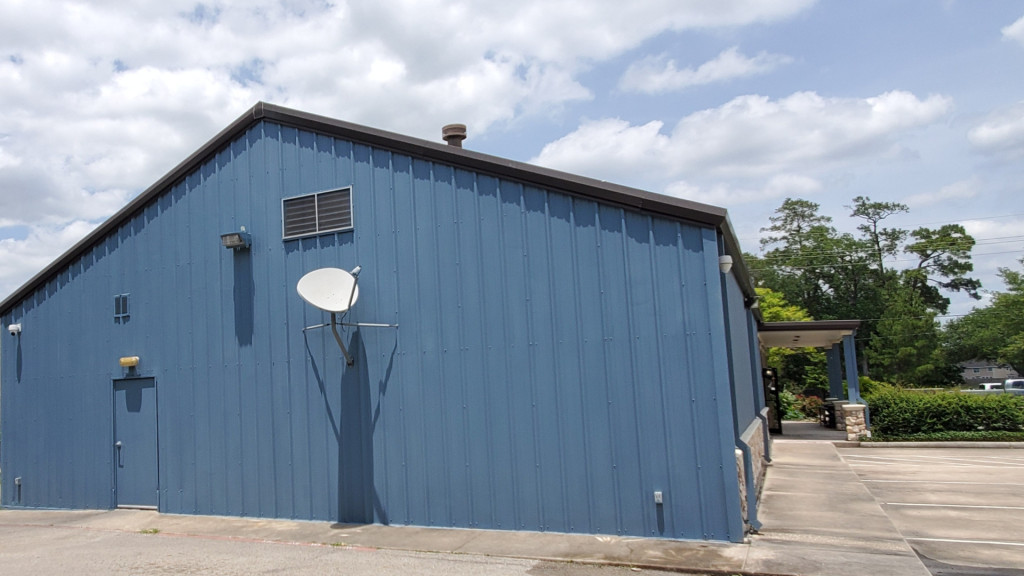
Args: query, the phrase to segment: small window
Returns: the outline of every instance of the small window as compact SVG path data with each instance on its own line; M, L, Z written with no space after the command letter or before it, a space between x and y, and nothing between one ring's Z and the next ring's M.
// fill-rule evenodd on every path
M975 373L980 373L980 368L974 368L973 371Z
M987 368L988 372L992 372L994 371L993 367L989 367Z
M129 316L129 294L120 294L114 296L114 317L115 323L121 323L128 320Z
M353 228L351 197L351 187L337 190L327 191L283 200L282 208L283 218L283 238L288 239L325 233L349 230Z

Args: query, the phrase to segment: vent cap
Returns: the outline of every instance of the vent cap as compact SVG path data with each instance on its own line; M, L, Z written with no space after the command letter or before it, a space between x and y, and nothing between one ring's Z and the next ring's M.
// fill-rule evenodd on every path
M449 124L442 127L442 139L446 141L450 146L462 147L462 141L467 138L467 127L463 124Z

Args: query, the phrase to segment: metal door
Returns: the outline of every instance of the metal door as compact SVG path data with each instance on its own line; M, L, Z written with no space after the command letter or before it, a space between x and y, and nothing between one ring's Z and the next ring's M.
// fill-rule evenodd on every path
M114 380L114 446L116 503L118 507L143 508L157 509L158 505L157 408L155 382L153 378Z

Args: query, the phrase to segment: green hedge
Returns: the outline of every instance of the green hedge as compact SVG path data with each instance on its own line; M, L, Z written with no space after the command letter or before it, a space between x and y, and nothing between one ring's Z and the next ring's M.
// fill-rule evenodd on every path
M873 435L888 438L899 436L948 432L1017 432L1024 431L1024 396L1004 394L978 395L955 392L926 394L895 388L880 391L866 398L871 412L871 423Z
M973 442L1024 442L1024 432L990 431L977 431L975 432L938 432L922 434L900 435L883 437L873 436L869 439L861 440L884 442L945 442L950 441Z

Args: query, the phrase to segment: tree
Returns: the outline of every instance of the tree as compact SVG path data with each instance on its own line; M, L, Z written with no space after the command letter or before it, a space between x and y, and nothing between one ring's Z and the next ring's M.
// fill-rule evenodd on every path
M807 387L827 388L828 384L825 353L813 348L796 349L782 348L771 348L768 352L767 365L775 369L784 388L798 393ZM813 319L805 309L787 302L781 293L763 287L755 289L758 296L759 306L764 322L772 322L809 321Z
M859 196L853 199L854 205L845 207L851 210L851 216L865 220L864 224L858 225L858 229L872 245L879 271L884 275L885 271L884 258L896 255L907 236L907 230L880 227L880 223L887 218L897 214L909 212L909 208L906 204L886 202L872 202L869 197Z
M920 228L910 233L916 241L905 246L904 253L918 255L919 261L915 268L906 272L908 282L930 305L944 314L948 311L949 299L941 295L939 288L956 292L963 291L975 299L980 299L981 282L965 276L974 270L970 254L976 242L960 224L947 224L936 230Z
M945 333L946 355L956 361L983 359L1011 366L1017 373L1024 373L1024 273L1008 268L999 268L999 275L1007 287L1005 292L993 292L991 303L988 307L974 309L966 316L948 323ZM1024 266L1024 257L1019 262Z
M858 340L862 374L869 375L869 367L881 377L910 385L947 385L959 381L959 372L944 348L936 315L946 313L950 304L945 292L960 291L977 298L981 283L967 275L974 270L970 255L975 240L961 226L953 224L934 229L920 228L912 231L884 225L887 218L910 211L903 203L872 201L868 196L857 196L849 207L850 216L864 221L856 227L860 235L837 232L830 217L819 213L820 205L806 200L787 198L769 219L761 244L764 254L760 257L747 257L757 285L781 293L787 301L818 319L862 319ZM902 254L915 256L915 264L902 269L890 262Z
M933 387L953 384L961 382L960 371L956 364L945 356L941 347L942 334L935 310L929 306L921 294L902 282L894 282L887 286L885 300L887 305L885 311L877 322L877 327L865 352L886 380L908 387Z
M818 214L819 205L805 200L787 198L770 219L771 225L761 230L771 233L761 241L762 249L766 249L764 256L752 262L756 279L764 286L780 292L790 301L804 308L814 317L820 319L854 318L868 312L868 318L877 316L876 310L864 310L865 305L877 304L870 277L871 261L867 244L850 234L839 233L830 224L832 218Z

